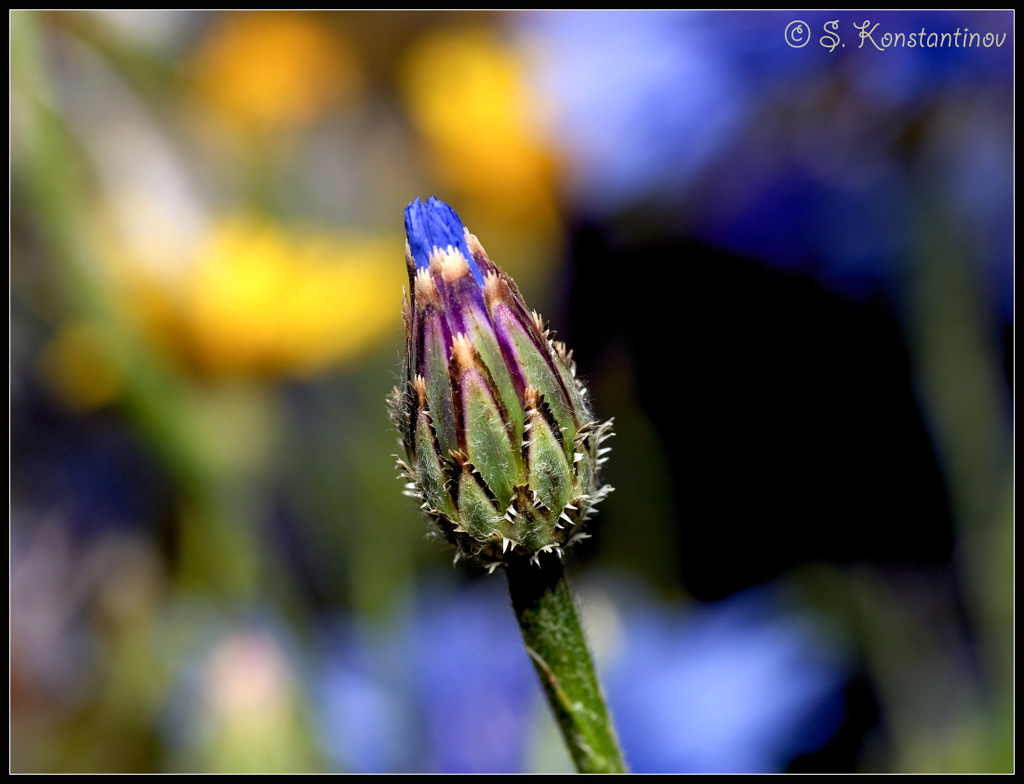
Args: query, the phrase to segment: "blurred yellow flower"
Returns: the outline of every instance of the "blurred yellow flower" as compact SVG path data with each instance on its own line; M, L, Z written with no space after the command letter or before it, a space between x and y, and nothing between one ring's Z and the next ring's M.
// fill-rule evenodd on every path
M87 410L99 408L115 400L121 392L122 379L117 363L104 353L103 347L109 344L98 325L83 321L75 321L61 326L39 355L37 366L44 380L55 395L72 409Z
M281 226L244 215L217 219L198 243L191 258L181 263L175 275L155 275L145 266L122 254L116 266L123 302L163 349L192 371L209 376L307 374L357 356L386 335L398 332L394 318L405 269L393 262L402 238L320 232Z
M437 176L482 211L497 211L513 218L550 221L558 219L554 203L552 151L536 130L536 98L532 95L525 77L525 67L517 52L488 27L464 27L430 32L415 42L406 56L402 73L402 86L415 127L426 139Z
M253 13L229 11L222 14L206 33L193 57L192 68L198 90L221 116L240 130L254 132L296 129L317 119L334 104L349 98L358 90L361 80L358 62L346 40L337 29L328 29L314 18L295 12L265 12Z

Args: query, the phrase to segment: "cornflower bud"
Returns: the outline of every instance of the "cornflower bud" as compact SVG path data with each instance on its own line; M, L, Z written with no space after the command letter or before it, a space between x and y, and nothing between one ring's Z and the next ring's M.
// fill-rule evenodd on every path
M398 461L407 490L460 555L480 561L492 570L513 558L532 557L551 551L561 555L563 547L586 536L579 528L612 488L598 483L598 470L609 450L600 446L611 434L611 421L600 423L593 418L570 353L563 343L552 340L537 312L529 312L513 280L491 260L451 207L433 197L425 205L418 198L406 208L406 259L411 285L403 301L406 340L404 388L395 388L390 401L393 421L400 433L406 456Z

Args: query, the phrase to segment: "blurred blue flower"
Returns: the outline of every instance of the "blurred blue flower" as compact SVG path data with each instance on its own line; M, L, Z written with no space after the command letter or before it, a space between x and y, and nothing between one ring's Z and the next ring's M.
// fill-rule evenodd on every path
M763 772L783 770L796 756L820 747L836 730L843 713L844 663L805 616L785 610L773 594L760 590L688 611L644 600L624 601L613 610L619 632L609 646L617 651L613 660L599 665L628 762L635 772ZM540 692L500 580L490 580L453 590L421 589L411 617L385 630L343 623L324 636L321 686L315 687L326 752L339 769L351 772L425 771L455 773L524 771L528 757L531 723L538 715Z
M1013 318L1006 282L1012 277L1012 140L1013 12L654 12L547 13L526 18L523 33L532 39L537 87L553 108L549 131L569 162L567 190L576 212L598 220L641 207L675 231L789 269L816 274L829 285L856 297L899 280L921 216L914 211L923 194L938 196L973 244L974 260L1005 318ZM880 42L884 34L979 32L1003 36L1001 47L893 47L880 51L859 35L866 20ZM806 22L812 30L811 45L797 49L785 45L783 30L795 18ZM832 52L818 43L833 20L844 44Z
M732 772L780 772L798 755L820 748L837 729L843 714L842 689L847 676L841 658L826 644L807 618L780 608L778 600L765 590L753 589L735 597L688 611L648 605L623 609L623 649L615 662L609 664L605 683L610 704L631 769L641 773Z
M422 673L415 684L425 715L432 769L455 773L486 772L518 772L524 767L529 719L540 698L535 676L525 653L503 580L497 579L475 585L472 589L446 595L434 590L425 593L407 647L415 672Z
M323 634L320 647L323 657L319 668L313 695L320 718L321 744L336 770L355 773L415 771L421 752L422 742L419 736L419 726L410 692L412 686L405 649L395 630L347 621L331 623Z
M1013 11L903 11L875 12L853 11L816 13L818 27L827 19L837 19L844 36L847 71L856 90L868 101L905 110L962 90L972 91L982 82L1011 82L1013 71ZM925 36L973 32L1001 36L1001 45L986 47L980 45L892 46L880 52L875 45L884 45L884 34L920 37L923 31ZM958 42L967 42L966 36L954 39ZM862 33L871 35L861 39Z
M387 628L343 622L324 636L322 686L316 695L322 720L324 749L338 768L348 772L385 772L408 771L458 773L515 772L523 769L530 718L539 697L502 581L492 580L455 591L443 591L427 586L418 592L412 617Z
M537 15L529 20L528 32L539 49L534 77L541 95L555 109L551 120L556 143L570 162L573 198L588 208L602 213L659 194L663 189L677 194L705 164L733 141L749 109L749 98L736 67L720 47L720 31L708 16L675 12L566 12Z

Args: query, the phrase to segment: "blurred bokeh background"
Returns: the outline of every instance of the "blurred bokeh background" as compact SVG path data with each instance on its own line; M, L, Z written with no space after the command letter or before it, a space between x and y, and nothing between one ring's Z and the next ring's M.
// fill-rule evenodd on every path
M10 12L11 23L10 707L12 771L566 771L570 768L520 642L502 578L457 565L402 495L384 402L401 369L402 208L417 195L447 200L573 350L600 416L617 420L606 477L617 488L568 560L628 760L635 771L1011 771L1013 764L1013 13L392 13ZM942 46L883 46L885 34L922 35Z

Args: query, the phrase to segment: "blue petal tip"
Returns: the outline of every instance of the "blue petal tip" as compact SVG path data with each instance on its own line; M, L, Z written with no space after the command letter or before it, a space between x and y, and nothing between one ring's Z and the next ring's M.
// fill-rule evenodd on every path
M435 248L445 249L450 246L458 249L467 260L477 282L482 286L483 278L467 246L464 226L458 215L449 205L433 196L425 203L417 198L409 204L405 211L405 227L410 249L418 270L429 267L429 254Z

